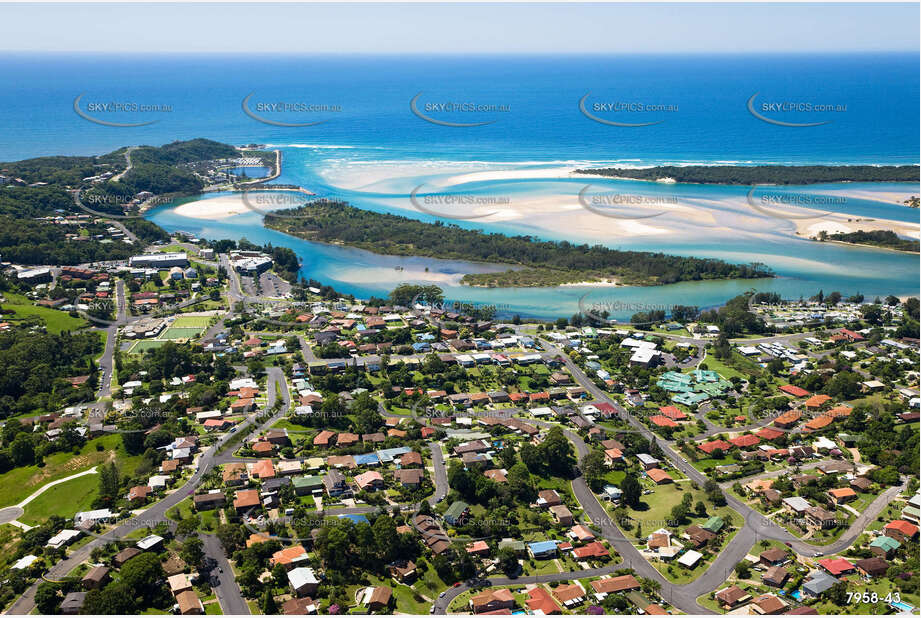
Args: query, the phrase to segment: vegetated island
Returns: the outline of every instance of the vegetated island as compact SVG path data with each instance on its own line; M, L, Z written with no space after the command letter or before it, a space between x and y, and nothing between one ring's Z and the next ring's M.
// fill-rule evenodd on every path
M814 239L820 241L833 241L864 245L915 253L919 253L919 240L907 239L902 238L890 230L867 231L859 230L857 232L843 233L829 233L822 231Z
M682 183L740 185L770 184L779 185L801 185L843 182L919 182L921 171L917 165L891 166L850 165L838 166L777 166L771 165L749 166L698 166L658 166L646 168L617 168L577 169L574 173L636 180L657 181L667 180Z
M490 287L532 287L612 280L631 285L657 285L696 280L773 277L773 272L763 264L735 265L720 260L673 256L660 253L615 250L598 245L593 246L540 240L530 236L509 236L462 228L453 224L421 222L407 217L366 211L340 201L314 200L299 208L269 213L265 218L265 226L306 240L343 244L380 254L417 256L507 264L517 267L504 272L467 274L460 281L466 285Z

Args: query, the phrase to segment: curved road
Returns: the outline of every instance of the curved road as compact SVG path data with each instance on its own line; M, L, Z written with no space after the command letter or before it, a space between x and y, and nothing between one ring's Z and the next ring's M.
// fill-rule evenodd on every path
M68 557L54 565L45 575L50 580L60 580L81 563L89 559L93 549L109 542L118 540L141 528L152 527L161 522L169 520L165 513L192 494L205 475L215 466L232 457L232 453L217 454L218 449L229 441L236 432L222 437L199 457L195 472L181 487L140 513L124 521L117 526L70 553ZM249 614L249 610L224 557L224 576L215 591L225 613ZM274 406L279 384L284 403L279 412L258 423L260 429L270 425L283 416L290 404L290 396L282 370L274 366L267 368L268 378L267 408ZM6 613L20 615L29 614L35 607L35 593L41 579L31 585ZM239 426L238 432L257 422L258 415L253 413ZM217 546L210 540L206 546L206 552L221 564L221 560L213 555ZM204 540L210 535L203 535Z

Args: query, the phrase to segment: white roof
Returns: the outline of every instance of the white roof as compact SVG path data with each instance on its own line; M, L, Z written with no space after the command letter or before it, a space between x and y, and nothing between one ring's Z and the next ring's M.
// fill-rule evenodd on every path
M690 550L685 553L678 559L678 563L689 567L693 567L703 556L701 553L695 550Z
M105 519L113 517L114 513L108 509L99 509L95 510L75 513L74 522L78 524L84 521L93 521Z
M783 502L788 505L792 508L797 511L802 511L807 509L811 507L811 504L805 499L799 496L795 496L791 497L785 498L784 497Z
M74 538L79 537L82 533L81 531L69 529L64 529L49 539L46 545L48 547L59 548Z
M231 381L228 385L228 390L238 390L241 388L249 387L252 388L258 388L258 385L254 379L250 377L246 377L244 378L238 378Z
M652 342L643 340L639 340L628 337L621 342L621 347L642 348L656 349L656 344Z
M151 548L162 542L164 540L163 537L156 535L148 535L136 543L137 547L142 550L146 550Z
M296 589L309 584L318 584L319 582L312 568L306 567L297 567L288 572L287 576L292 587Z
M28 567L38 560L38 557L30 554L25 556L21 558L13 564L10 568L20 570Z
M148 482L148 486L153 487L164 487L170 479L172 477L165 475L154 475L149 478Z
M813 447L820 450L828 450L832 449L837 448L837 444L826 437L822 436L815 440L812 444Z
M637 454L637 458L644 464L654 464L660 461L656 458L650 455L645 453Z
M651 348L640 348L635 350L629 361L632 362L647 363L660 353L656 350Z

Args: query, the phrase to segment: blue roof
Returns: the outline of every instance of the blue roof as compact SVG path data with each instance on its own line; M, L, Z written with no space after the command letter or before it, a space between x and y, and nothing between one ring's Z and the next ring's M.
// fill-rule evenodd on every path
M534 542L528 544L529 550L533 553L538 554L556 550L557 545L559 541L551 540L546 541Z
M811 579L803 584L804 589L811 594L818 595L834 586L839 580L824 572L818 572L813 575Z
M375 465L379 463L379 457L374 453L369 453L365 454L354 455L353 457L357 465Z
M376 453L380 461L386 463L393 461L395 457L410 452L412 449L408 447L405 446L401 447L377 450Z
M350 520L356 523L368 522L367 517L363 514L343 514L338 516L338 518L345 518Z

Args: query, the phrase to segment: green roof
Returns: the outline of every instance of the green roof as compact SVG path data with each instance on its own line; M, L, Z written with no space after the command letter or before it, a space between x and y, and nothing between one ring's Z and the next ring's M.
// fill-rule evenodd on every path
M292 479L292 483L294 487L321 487L323 484L323 476L309 475L307 476L300 476Z
M468 507L468 505L461 501L456 501L450 505L450 506L444 514L445 520L452 524L461 516Z
M884 549L888 553L897 550L902 545L896 540L887 536L879 536L870 543L870 546Z
M649 600L644 597L640 592L636 591L632 591L627 593L627 597L630 602L639 609L643 610L651 604Z
M706 393L679 393L679 394L672 396L672 401L687 405L693 405L710 398Z
M702 528L714 533L718 533L721 528L723 527L724 523L723 519L717 516L714 516L709 518Z

